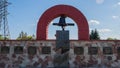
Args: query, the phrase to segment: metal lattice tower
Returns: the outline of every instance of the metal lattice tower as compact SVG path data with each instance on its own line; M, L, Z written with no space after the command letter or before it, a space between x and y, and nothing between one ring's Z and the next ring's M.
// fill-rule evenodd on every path
M0 36L1 34L4 38L5 41L7 39L5 38L10 38L10 34L8 24L7 17L8 13L7 8L10 3L9 4L8 0L0 0Z

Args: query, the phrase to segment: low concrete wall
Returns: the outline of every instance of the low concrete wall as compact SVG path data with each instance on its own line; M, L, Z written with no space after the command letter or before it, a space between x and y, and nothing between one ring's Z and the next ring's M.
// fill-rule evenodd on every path
M5 68L17 68L21 67L30 68L34 67L36 68L39 67L37 68L45 67L43 68L50 67L54 67L54 56L57 52L58 55L61 51L60 50L56 50L55 42L54 40L48 41L18 41L12 40L14 41L0 41L0 67ZM69 55L69 67L72 68L88 67L88 68L90 67L94 68L92 67L120 67L120 41L79 41L71 40L70 43L70 49L68 53Z

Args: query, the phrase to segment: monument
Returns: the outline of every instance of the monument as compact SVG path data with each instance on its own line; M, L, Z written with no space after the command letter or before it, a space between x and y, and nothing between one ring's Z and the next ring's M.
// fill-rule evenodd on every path
M69 31L64 29L66 28L64 27L69 26L74 26L74 24L72 23L66 23L65 18L67 17L65 15L61 15L59 21L59 23L53 23L53 25L56 25L61 27L63 29L61 30L57 30L56 33L56 48L62 48L63 52L61 53L64 53L64 48L66 50L67 49L68 50L70 45L69 40Z
M55 6L54 6L45 11L38 21L37 30L36 34L37 38L36 40L10 40L0 41L0 68L2 67L3 68L99 68L120 68L120 40L89 40L89 28L87 20L83 14L76 8L72 6L68 5L57 5ZM60 17L59 22L57 23L53 23L53 25L61 26L62 30L57 30L56 33L56 39L54 40L48 40L47 37L48 33L47 32L49 23L54 19L58 17ZM65 18L68 17L69 17L74 20L77 25L78 29L78 40L73 40L69 39L69 31L64 28L67 26L71 26L75 24L70 23L66 23Z
M64 27L69 26L74 26L74 24L72 23L66 23L65 18L67 17L65 15L61 15L59 21L59 23L53 23L53 25L56 25L61 27L63 29L61 30L57 30L56 33L56 48L57 50L61 50L62 51L58 54L56 53L54 57L54 66L58 68L59 67L64 68L68 68L69 66L69 54L68 53L70 52L68 52L70 48L69 34L69 31L64 29L66 28Z

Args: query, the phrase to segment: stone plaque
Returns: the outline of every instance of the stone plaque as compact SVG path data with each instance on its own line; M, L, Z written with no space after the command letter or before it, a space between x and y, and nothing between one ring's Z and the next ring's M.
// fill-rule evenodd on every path
M83 47L74 47L74 53L77 55L83 55L84 51Z
M117 47L117 54L119 54L120 56L120 47Z
M14 49L14 53L17 54L23 54L23 47L21 46L15 46Z
M113 54L112 47L103 47L103 54L109 55Z
M10 47L8 46L1 46L1 54L9 54L10 51Z
M91 55L97 55L98 53L98 47L88 47L88 54Z
M65 48L69 48L69 44L70 46L69 41L69 31L61 31L57 30L56 35L56 46L57 48L61 47Z
M31 55L35 55L37 52L37 48L34 46L29 46L28 49L28 54Z
M51 54L51 47L47 46L43 46L42 49L42 54Z

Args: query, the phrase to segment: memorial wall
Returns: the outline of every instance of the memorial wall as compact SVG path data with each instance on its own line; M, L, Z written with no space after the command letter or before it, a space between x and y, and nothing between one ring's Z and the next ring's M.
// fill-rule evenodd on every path
M44 67L42 68L50 67L54 67L54 62L58 62L58 63L62 64L60 60L57 61L57 60L54 61L55 54L60 54L62 50L56 48L56 44L54 40L49 40L51 41L45 40L47 41L0 41L0 67L5 68L17 68L21 67L26 68L33 68L31 67L39 68ZM72 40L74 41L70 41L70 47L69 51L63 54L64 55L69 54L69 63L68 63L70 68L90 67L109 67L120 67L120 41L102 41L78 41ZM67 58L63 57L59 57L57 58L63 60Z

